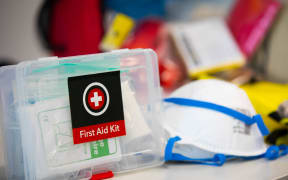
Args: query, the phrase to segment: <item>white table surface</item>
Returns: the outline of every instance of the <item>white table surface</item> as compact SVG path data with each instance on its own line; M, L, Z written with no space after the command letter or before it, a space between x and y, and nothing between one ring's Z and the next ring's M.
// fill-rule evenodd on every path
M269 161L265 159L261 159L248 161L235 161L227 162L221 167L210 166L190 164L176 163L167 163L162 166L153 168L145 169L128 173L116 174L113 179L118 180L147 180L151 179L166 180L176 180L174 179L183 180L189 180L193 179L198 180L206 180L210 179L217 180L259 180L284 179L288 179L288 156L285 156L273 161Z

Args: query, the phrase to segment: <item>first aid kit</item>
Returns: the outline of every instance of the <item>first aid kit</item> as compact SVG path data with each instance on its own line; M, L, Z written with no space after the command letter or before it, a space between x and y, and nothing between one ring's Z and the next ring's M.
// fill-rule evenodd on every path
M269 132L264 123L260 115L256 113L248 97L244 91L235 85L224 81L213 79L206 79L193 82L186 85L173 92L169 97L165 99L163 125L169 137L165 152L165 161L181 161L218 166L223 164L227 160L236 158L249 159L264 157L268 159L275 159L288 153L288 146L274 146L268 147L264 142L263 136L268 135Z
M161 165L164 161L165 138L164 133L159 123L161 112L161 97L158 72L157 55L151 50L147 49L138 49L134 50L121 50L108 53L62 58L55 57L41 59L34 61L25 61L17 65L8 66L0 68L1 96L3 111L3 121L2 130L4 138L4 146L6 161L5 167L6 179L24 179L28 180L37 179L89 179L94 175L107 172L120 173L136 169Z

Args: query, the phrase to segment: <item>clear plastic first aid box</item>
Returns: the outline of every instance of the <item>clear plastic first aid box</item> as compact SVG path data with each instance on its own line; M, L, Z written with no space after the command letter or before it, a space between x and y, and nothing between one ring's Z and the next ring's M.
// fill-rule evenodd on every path
M2 129L4 141L5 171L7 179L23 179L27 180L50 179L90 179L92 175L110 171L114 173L123 172L141 168L156 166L163 164L164 138L163 131L159 124L159 120L161 113L161 97L158 72L157 57L153 50L141 49L134 50L121 50L108 53L61 58L49 58L23 62L17 65L8 66L0 68L1 97L3 114Z

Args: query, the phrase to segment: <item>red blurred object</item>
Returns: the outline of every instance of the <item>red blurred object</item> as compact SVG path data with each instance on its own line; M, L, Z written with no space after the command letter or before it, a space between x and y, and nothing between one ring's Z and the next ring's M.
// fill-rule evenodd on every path
M139 24L133 36L128 39L123 46L125 47L123 48L129 48L133 49L138 48L149 48L156 49L157 47L158 34L163 26L163 25L162 21L158 20L146 20Z
M54 5L52 12L51 20L50 25L50 40L53 45L62 48L54 50L53 54L60 57L69 56L96 53L100 52L99 48L99 44L101 40L103 33L102 19L101 8L101 0L87 0L83 1L75 0L58 0Z
M276 0L237 0L234 7L228 16L228 25L238 44L243 53L249 58L253 55L259 45L263 40L274 20L281 7L280 1Z
M97 174L92 175L91 179L89 180L98 180L112 178L114 175L112 171L109 171L105 172Z
M163 22L159 20L145 20L137 26L135 32L124 44L122 48L127 48L131 49L140 48L151 48L158 54L159 64L160 82L163 87L167 90L175 88L179 83L182 79L184 77L183 72L177 63L177 62L181 61L175 56L171 50L171 46L169 42L169 36L167 31Z

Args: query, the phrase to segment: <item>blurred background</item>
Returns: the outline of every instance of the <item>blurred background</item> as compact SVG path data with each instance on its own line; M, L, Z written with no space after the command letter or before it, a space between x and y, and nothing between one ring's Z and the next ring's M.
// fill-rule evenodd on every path
M14 64L27 60L35 60L41 57L54 56L63 57L103 52L126 48L132 49L137 48L152 48L158 55L160 79L163 90L165 96L177 88L186 83L197 79L214 78L222 79L237 84L246 91L257 111L261 113L271 133L265 140L270 144L288 144L288 70L288 0L136 0L87 0L83 1L75 0L0 0L0 66Z

